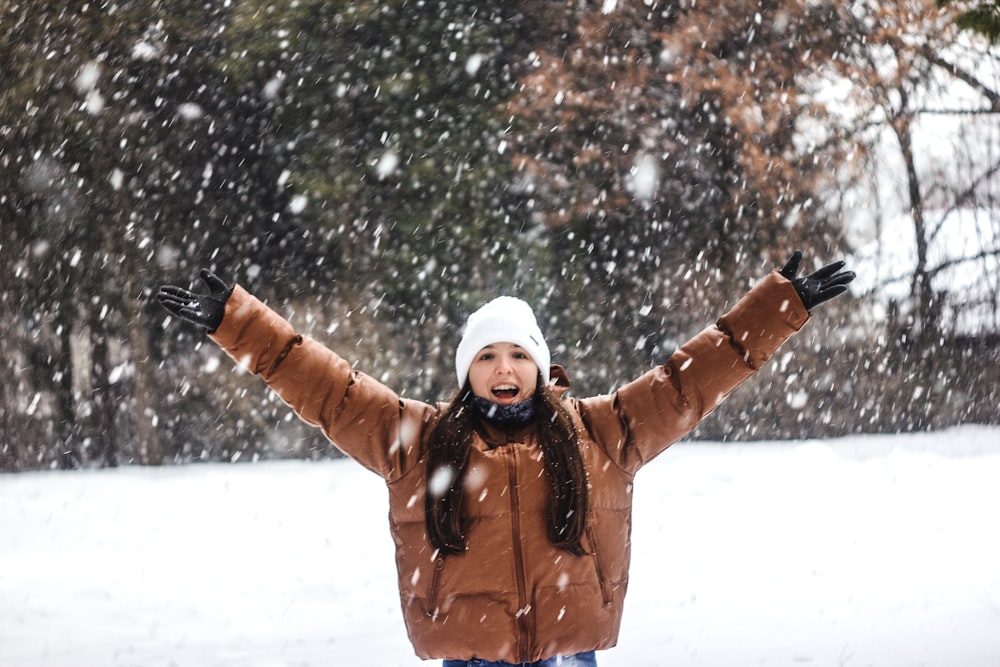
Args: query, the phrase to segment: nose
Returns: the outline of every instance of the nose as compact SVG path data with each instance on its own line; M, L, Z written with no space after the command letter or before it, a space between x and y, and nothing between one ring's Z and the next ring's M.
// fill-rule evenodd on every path
M509 359L505 356L499 356L497 359L497 364L495 368L495 373L503 375L510 374L513 370Z

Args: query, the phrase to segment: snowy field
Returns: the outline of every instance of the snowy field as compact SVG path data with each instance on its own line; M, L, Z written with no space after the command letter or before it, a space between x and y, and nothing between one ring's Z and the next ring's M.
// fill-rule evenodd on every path
M632 578L619 647L599 655L600 666L643 666L997 666L1000 659L1000 428L967 426L941 433L782 443L676 445L637 477ZM412 656L399 613L384 486L379 479L347 460L317 463L288 462L0 475L0 664L4 667L145 667L412 666L424 664Z

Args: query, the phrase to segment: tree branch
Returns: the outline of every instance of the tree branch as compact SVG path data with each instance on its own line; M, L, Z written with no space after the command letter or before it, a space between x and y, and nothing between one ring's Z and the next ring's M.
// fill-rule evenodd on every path
M920 50L922 56L930 63L944 69L956 78L964 82L985 97L990 102L990 110L994 112L1000 112L1000 94L989 88L974 76L957 65L948 61L937 53L928 45L924 45Z

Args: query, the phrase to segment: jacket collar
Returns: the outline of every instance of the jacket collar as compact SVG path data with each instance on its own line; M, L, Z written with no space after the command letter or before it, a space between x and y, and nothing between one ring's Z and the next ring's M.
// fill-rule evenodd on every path
M569 390L571 385L569 377L564 367L558 364L551 364L550 369L550 386L561 400Z

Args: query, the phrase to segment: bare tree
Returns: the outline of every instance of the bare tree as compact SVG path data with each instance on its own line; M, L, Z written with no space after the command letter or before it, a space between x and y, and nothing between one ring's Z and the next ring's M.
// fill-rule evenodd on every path
M887 215L904 215L911 221L915 252L913 265L904 269L910 285L910 299L904 306L907 335L930 344L943 331L942 313L948 299L961 299L963 295L949 294L946 285L936 285L934 280L955 264L995 257L999 251L994 240L984 238L967 246L963 257L934 257L931 246L949 231L951 216L962 209L995 210L994 192L999 164L996 151L1000 128L1000 87L995 68L1000 63L985 41L960 36L954 24L954 11L940 11L919 0L904 0L896 2L873 2L855 6L850 16L851 37L843 56L835 61L840 75L853 83L849 99L856 115L860 134L867 136L868 149L875 153L872 169L885 169L886 164L899 163L899 188L877 191L879 209ZM898 158L894 159L877 146L886 131L894 138ZM949 151L933 150L944 143L952 147Z

